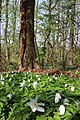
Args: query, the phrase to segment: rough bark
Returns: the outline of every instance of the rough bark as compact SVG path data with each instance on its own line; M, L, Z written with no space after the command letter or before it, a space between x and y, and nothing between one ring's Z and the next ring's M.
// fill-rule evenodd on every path
M2 0L0 0L0 64L1 62L1 17L2 5Z
M21 24L20 22L21 25L19 39L19 69L22 69L23 67L23 60L26 46L26 9L27 1L25 1L21 0L20 6L20 10Z
M33 69L34 67L35 52L34 41L34 6L35 0L21 0L20 15L21 13L21 27L20 31L19 44L19 69L22 69L24 66L27 70L27 68Z

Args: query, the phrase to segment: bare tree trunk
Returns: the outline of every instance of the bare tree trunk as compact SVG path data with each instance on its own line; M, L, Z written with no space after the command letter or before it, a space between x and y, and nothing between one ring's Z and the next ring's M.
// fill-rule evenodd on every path
M34 67L35 51L34 40L34 10L35 0L27 0L27 12L26 19L27 31L26 36L27 34L26 44L26 48L27 60L27 64L28 68L33 69Z
M34 68L35 50L34 43L34 8L35 0L24 0L26 1L21 0L20 10L21 16L21 26L19 40L19 69L23 69L23 67L29 68L32 69Z
M1 17L2 5L2 0L0 0L0 64L1 62Z
M25 1L21 0L20 5L20 12L21 22L20 20L21 24L20 22L21 25L19 37L19 64L18 62L19 66L20 71L23 67L23 60L26 47L26 9L27 1Z
M34 38L35 42L35 46L36 56L37 58L39 56L39 52L37 43L36 39L37 31L37 26L38 28L37 23L39 22L37 22L38 10L39 9L38 6L39 0L37 0L36 4L35 8L36 6L35 11L35 34L34 32L35 36L35 40ZM39 63L40 61L40 59L36 61Z
M16 0L14 1L13 2L13 11L14 9L13 16L14 16L13 19L13 34L12 39L13 45L15 40L15 36L16 24L16 4L17 0Z
M5 32L5 37L4 35L5 39L6 52L6 61L9 62L9 52L7 39L8 37L8 33L7 35L8 31L8 8L9 0L6 0L6 6L5 11L6 19Z
M13 0L13 5L12 6L13 10L12 15L13 15L12 20L12 38L11 42L12 40L11 48L10 61L13 62L15 61L14 57L15 59L14 54L17 55L15 53L17 52L15 48L16 47L15 44L17 39L16 38L16 26L17 26L16 22L17 14L16 16L17 10L17 6L18 8L17 4L17 0ZM16 62L17 62L17 61L16 60Z
M72 2L71 15L71 20L70 33L70 40L71 52L71 59L70 64L73 65L73 55L74 43L75 38L74 35L74 24L75 12L75 8L76 0L73 0Z

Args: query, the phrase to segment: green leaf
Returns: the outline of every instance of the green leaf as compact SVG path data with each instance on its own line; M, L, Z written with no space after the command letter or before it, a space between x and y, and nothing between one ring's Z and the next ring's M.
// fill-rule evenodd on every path
M3 107L3 104L4 103L0 102L0 107L4 108Z
M48 108L46 111L45 115L48 116L53 110L53 108Z
M50 116L49 115L48 120L52 120L54 119Z
M42 115L39 117L38 115L36 120L47 120L47 118L43 115Z
M54 120L61 120L60 115L58 112L54 112Z
M70 116L69 114L68 117L67 115L65 119L64 117L64 120L71 120L72 118L71 114Z
M68 106L66 108L70 113L75 114L77 111L76 107L75 109L72 105Z

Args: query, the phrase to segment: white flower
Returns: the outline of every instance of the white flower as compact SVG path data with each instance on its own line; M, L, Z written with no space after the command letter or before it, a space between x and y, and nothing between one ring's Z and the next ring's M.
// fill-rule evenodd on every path
M52 80L50 77L49 81L51 82Z
M80 111L80 101L78 100L75 102L79 111Z
M11 71L11 73L14 73L14 71Z
M0 80L4 80L4 76L3 78L2 74Z
M7 73L6 77L10 76L8 75Z
M64 105L69 105L69 101L66 97L63 102Z
M46 110L43 108L39 106L44 106L46 104L42 103L37 103L38 97L37 95L35 98L35 99L30 98L31 101L26 103L28 104L27 105L31 107L32 111L35 112L36 110L40 112L44 112Z
M40 80L40 78L37 79Z
M74 91L74 86L71 86L71 91Z
M56 95L55 96L59 98L60 100L61 98L61 97L60 93L56 93Z
M67 84L65 84L65 87L67 87Z
M58 93L56 93L55 98L55 103L58 103L60 101L61 97L62 96Z
M28 82L30 82L30 79L28 79Z
M41 75L36 75L36 79L37 78Z
M12 83L12 86L14 86L14 83Z
M13 75L10 76L13 77Z
M58 103L60 100L58 97L55 97L55 103Z
M11 78L8 80L11 81Z
M9 99L10 101L12 97L12 94L8 94L7 96Z
M59 78L55 77L55 81L56 80Z
M2 85L4 85L4 81L0 81Z
M35 90L38 86L38 85L37 81L33 83L33 86Z
M59 109L60 113L60 115L64 115L65 113L65 106L64 105L60 105Z
M24 79L22 83L20 83L20 87L24 87L26 83L26 81Z

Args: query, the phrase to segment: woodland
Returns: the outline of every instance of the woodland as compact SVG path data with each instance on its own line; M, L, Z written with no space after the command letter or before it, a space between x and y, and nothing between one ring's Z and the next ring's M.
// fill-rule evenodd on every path
M0 0L0 120L80 120L80 0Z
M21 58L22 60L22 67L25 67L26 69L31 68L31 64L33 64L32 70L33 68L37 68L47 69L56 67L65 69L65 67L77 68L80 67L80 4L79 0L71 0L73 1L65 0L38 0L27 3L33 4L31 5L27 5L25 0L21 1L21 6L19 0L2 0L0 3L0 69L4 69L8 70L13 69L17 69L20 65ZM31 9L26 6L32 6L30 13L27 13L28 10L25 9ZM21 45L21 40L22 38L23 43L22 47ZM21 15L23 11L25 15ZM22 58L19 56L21 56L22 53ZM24 48L23 49L23 50L20 49Z

